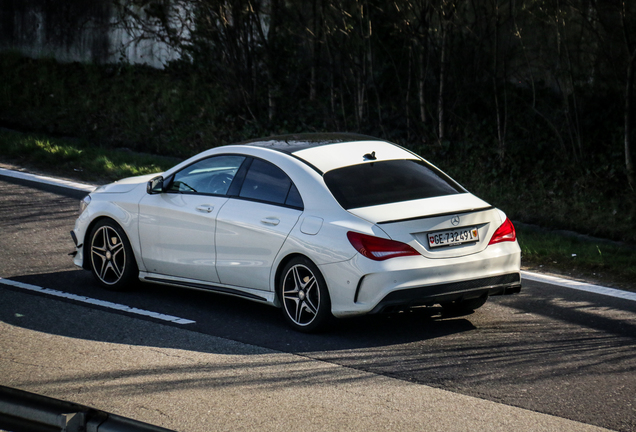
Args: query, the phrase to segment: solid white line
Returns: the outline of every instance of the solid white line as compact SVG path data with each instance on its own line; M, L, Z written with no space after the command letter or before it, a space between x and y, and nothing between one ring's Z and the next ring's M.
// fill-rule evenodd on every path
M523 279L534 281L547 283L573 289L622 299L636 301L636 293L587 283L546 275L526 271L522 271L521 274Z
M146 316L161 320L183 325L197 323L195 321L136 308L124 305L77 295L24 283L2 278L0 278L0 283L23 289L63 298L69 299L90 304L134 314Z
M0 168L0 176L4 176L24 180L62 187L77 190L84 191L88 193L92 192L97 186L86 184L50 177L37 175L8 169Z

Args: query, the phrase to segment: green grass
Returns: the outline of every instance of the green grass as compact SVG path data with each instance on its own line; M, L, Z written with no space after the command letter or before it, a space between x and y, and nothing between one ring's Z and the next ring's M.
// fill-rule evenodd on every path
M523 225L517 225L518 241L522 251L522 266L535 270L553 272L572 277L598 281L600 283L626 288L635 289L634 282L636 278L636 248L625 244L568 233L549 231Z
M86 141L60 138L52 138L37 134L27 134L6 130L0 130L0 159L8 162L61 176L89 182L102 183L111 182L122 178L164 171L177 163L178 159L168 158L136 153L120 149L116 150L92 145Z

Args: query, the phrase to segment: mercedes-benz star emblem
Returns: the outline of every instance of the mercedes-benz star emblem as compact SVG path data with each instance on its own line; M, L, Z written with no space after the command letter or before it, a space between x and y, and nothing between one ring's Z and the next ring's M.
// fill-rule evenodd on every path
M456 215L452 217L451 220L452 225L455 226L459 225L460 221L460 217Z

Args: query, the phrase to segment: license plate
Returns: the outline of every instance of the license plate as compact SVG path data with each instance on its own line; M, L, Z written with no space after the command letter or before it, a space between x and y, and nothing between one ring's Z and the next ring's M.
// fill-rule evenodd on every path
M465 227L451 230L441 231L430 233L428 233L429 248L434 248L446 246L453 246L473 242L477 242L479 239L479 234L476 227Z

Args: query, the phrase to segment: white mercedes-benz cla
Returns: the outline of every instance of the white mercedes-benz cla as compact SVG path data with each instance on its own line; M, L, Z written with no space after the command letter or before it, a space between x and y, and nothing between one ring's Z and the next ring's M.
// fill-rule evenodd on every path
M98 188L80 202L81 211L71 234L76 245L75 264L92 272L100 286L120 291L140 281L206 290L237 296L280 307L288 324L300 331L317 331L336 318L438 304L454 313L469 312L483 305L489 296L515 293L520 291L520 252L514 227L504 213L476 197L430 163L403 147L367 136L348 134L302 134L267 138L215 148L199 154L158 175L129 178Z

